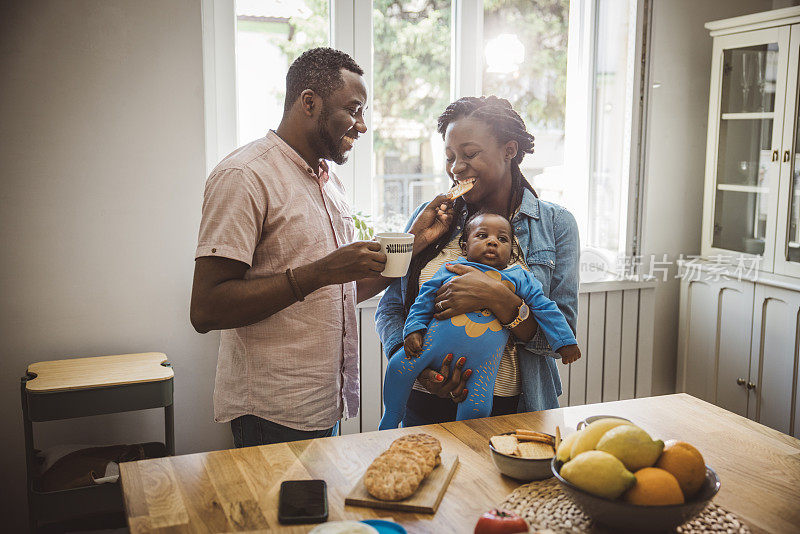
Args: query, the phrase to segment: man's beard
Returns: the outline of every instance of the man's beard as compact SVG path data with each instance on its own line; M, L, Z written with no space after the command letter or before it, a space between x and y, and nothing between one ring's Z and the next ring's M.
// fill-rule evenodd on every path
M338 165L344 164L347 159L347 155L341 150L340 145L334 141L326 127L328 120L328 110L324 104L317 122L317 134L322 145L326 158L331 160Z

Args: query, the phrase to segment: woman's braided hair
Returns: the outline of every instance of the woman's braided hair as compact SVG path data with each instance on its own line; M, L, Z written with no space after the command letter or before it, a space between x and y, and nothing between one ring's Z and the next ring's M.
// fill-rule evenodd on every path
M519 166L525 155L534 152L534 136L528 132L523 120L507 100L493 96L463 97L450 104L438 118L437 131L443 138L449 125L459 119L470 118L479 120L490 127L498 143L504 144L512 140L517 142L518 150L511 162L511 188L506 213L501 214L510 220L521 202L524 188L530 190L534 196L538 196L533 188L524 177ZM468 219L481 207L467 205L463 198L458 198L454 205L454 215L450 226L436 242L430 245L413 259L410 266L405 302L406 315L419 292L419 278L422 268L440 253L449 243L453 227L465 213Z

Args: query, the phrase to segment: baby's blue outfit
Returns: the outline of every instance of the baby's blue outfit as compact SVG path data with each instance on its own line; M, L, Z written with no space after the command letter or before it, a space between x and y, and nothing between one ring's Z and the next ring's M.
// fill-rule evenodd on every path
M473 312L444 320L433 319L433 306L438 289L448 280L457 275L442 266L432 278L423 284L406 320L403 336L426 329L423 341L423 350L419 358L407 359L404 350L399 350L391 357L386 370L383 395L385 410L378 429L396 428L402 419L413 384L420 372L428 366L440 367L446 355L451 353L467 357L466 366L474 370L467 382L468 398L457 406L457 420L487 417L491 413L495 381L499 363L510 334L489 310ZM541 283L531 273L520 266L513 266L501 271L489 266L459 258L455 263L474 267L507 284L529 307L553 351L567 345L578 344L565 318L554 302L544 296Z

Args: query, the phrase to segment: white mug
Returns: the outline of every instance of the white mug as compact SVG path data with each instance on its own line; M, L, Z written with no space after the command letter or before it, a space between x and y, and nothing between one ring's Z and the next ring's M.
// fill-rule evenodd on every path
M384 232L375 235L376 241L381 244L381 251L385 254L387 258L384 271L380 274L385 277L402 277L407 273L410 263L412 255L414 239L414 234L398 232Z

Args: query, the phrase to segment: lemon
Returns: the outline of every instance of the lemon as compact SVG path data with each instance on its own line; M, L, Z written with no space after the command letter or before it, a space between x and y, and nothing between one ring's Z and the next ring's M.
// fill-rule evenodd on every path
M632 473L626 469L623 463L611 454L605 452L592 450L581 453L562 466L560 474L564 479L581 489L598 496L611 499L617 498L636 483L636 479Z
M580 431L572 446L570 457L574 458L583 452L595 449L596 445L602 436L609 430L621 425L630 425L630 421L614 418L604 418L596 421L588 425Z
M559 461L563 462L567 462L570 458L571 450L574 443L575 439L579 436L580 432L576 432L564 439L562 441L558 448L556 456Z
M597 443L595 449L611 454L622 462L628 470L633 471L653 466L661 454L664 448L664 442L660 440L654 440L641 428L631 425L622 425L607 431Z

